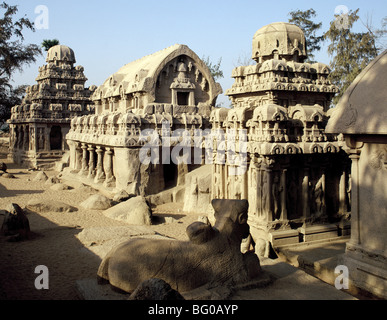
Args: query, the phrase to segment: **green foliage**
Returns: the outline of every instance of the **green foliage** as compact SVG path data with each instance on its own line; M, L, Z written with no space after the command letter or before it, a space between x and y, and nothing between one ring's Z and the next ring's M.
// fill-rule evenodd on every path
M305 35L307 46L308 57L307 62L313 62L314 56L313 52L321 50L321 45L320 45L323 40L323 36L317 36L317 32L322 26L321 22L317 23L313 22L312 18L316 17L316 13L314 9L309 9L305 11L298 10L289 12L291 13L288 14L292 17L289 19L289 23L295 24L302 29Z
M218 62L215 64L210 61L210 57L208 55L207 57L203 56L202 60L206 65L209 69L215 81L220 78L222 78L224 77L223 72L220 68L221 62L222 62L222 58L219 58Z
M16 105L20 104L23 96L27 87L27 85L22 85L15 88L11 87L12 86L6 87L4 87L0 85L0 123L10 118L11 114L11 108Z
M364 32L352 32L354 23L359 19L358 13L359 9L348 12L346 17L345 28L336 23L336 19L330 23L330 28L324 35L324 39L329 40L328 52L331 57L330 67L333 69L328 78L339 88L340 92L333 98L333 103L336 105L340 98L356 77L379 53L376 44L376 36L368 30Z
M56 45L60 45L58 44L60 43L58 39L54 39L50 40L48 39L44 39L42 43L42 47L43 47L45 51L47 51L52 47Z
M17 6L10 6L4 2L0 4L0 10L3 11L3 16L0 20L0 120L6 120L10 115L10 108L16 104L21 103L21 98L25 90L25 86L21 86L14 89L10 83L12 74L17 70L22 71L22 67L36 61L36 57L41 54L40 48L34 44L29 44L27 45L23 43L24 39L23 32L26 28L35 32L33 23L27 18L25 16L15 21L14 15L18 12Z

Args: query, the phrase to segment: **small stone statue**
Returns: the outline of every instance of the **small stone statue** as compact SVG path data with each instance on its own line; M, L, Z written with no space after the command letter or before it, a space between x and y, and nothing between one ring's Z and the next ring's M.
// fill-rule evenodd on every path
M30 235L30 230L29 221L24 212L18 204L11 203L8 207L6 211L4 219L0 232L2 234L5 236L9 236L8 241L18 241L28 239Z

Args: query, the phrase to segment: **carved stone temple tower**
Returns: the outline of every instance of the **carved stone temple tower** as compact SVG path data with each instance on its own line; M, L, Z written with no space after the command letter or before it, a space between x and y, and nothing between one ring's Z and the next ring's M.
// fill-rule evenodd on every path
M74 66L76 59L72 49L63 45L56 45L49 49L46 60L47 64L39 68L39 74L36 79L37 84L27 87L26 94L21 104L13 107L9 122L10 128L10 149L9 156L14 162L32 166L46 168L51 166L61 158L68 146L65 140L65 136L70 129L70 121L75 116L88 114L95 111L90 98L95 86L85 89L84 85L87 80L83 72L84 68L80 66Z
M257 64L237 67L231 73L236 82L226 92L232 101L233 109L217 108L211 113L212 131L220 130L226 133L233 129L236 134L235 157L241 157L243 150L240 143L245 142L245 163L239 163L239 174L235 174L235 164L227 155L227 150L233 147L228 144L215 143L212 191L212 198L249 199L249 216L253 239L261 238L275 246L335 237L343 235L348 231L343 221L349 210L349 165L346 153L342 151L337 136L324 132L328 120L331 100L338 89L327 79L330 71L326 64L305 62L307 55L305 37L300 27L287 23L273 23L258 30L253 37L253 48L252 57ZM226 162L217 161L215 154L226 150Z

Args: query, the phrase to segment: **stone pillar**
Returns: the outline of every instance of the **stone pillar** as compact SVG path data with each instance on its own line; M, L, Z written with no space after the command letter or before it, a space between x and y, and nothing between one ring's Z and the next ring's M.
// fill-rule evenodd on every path
M10 139L9 148L10 152L13 152L15 145L17 141L16 133L15 129L15 125L11 124L9 125L10 131Z
M264 216L263 215L263 195L262 190L264 186L263 183L263 171L261 167L257 170L257 197L258 195L257 204L257 215L260 217Z
M46 150L46 146L48 142L46 140L45 128L39 127L41 128L37 128L38 136L37 134L38 146L38 151L42 151ZM77 146L76 147L77 149Z
M263 211L264 215L266 218L267 222L269 222L273 221L273 214L272 205L273 201L272 196L272 170L270 167L266 167L264 171L264 173L266 181L264 184L265 186L266 187L262 189L263 197Z
M257 166L255 162L255 159L254 155L250 155L251 157L249 166L248 179L248 191L247 189L248 194L247 195L249 203L249 212L248 210L249 217L252 216L257 215L257 205L258 197L257 190L258 176L257 172L258 172Z
M97 159L96 174L94 180L95 183L102 183L105 179L105 175L103 169L103 157L104 151L101 146L97 146L96 150L97 154Z
M87 145L84 143L83 142L81 146L82 150L82 154L81 167L81 171L80 169L79 174L84 175L86 175L88 173L88 169L87 152Z
M45 134L45 146L44 151L50 151L51 149L51 144L50 137L51 127L46 127L44 132ZM78 168L81 169L81 168L82 167Z
M325 217L327 215L326 204L326 182L325 167L323 167L322 170L322 215Z
M104 184L105 187L113 187L115 184L115 180L113 172L113 152L111 148L106 148L104 165L104 169L106 177Z
M179 163L177 166L177 186L186 184L185 183L185 176L188 172L188 165L185 163Z
M213 164L211 167L212 174L211 181L211 198L214 199L219 199L219 192L218 192L220 185L221 182L220 181L218 171L218 166L217 164Z
M23 137L23 129L21 125L16 125L17 131L17 137L16 142L17 140L16 146L15 144L16 149L21 149L22 145Z
M25 151L29 151L29 142L30 138L29 125L26 125L24 131L25 129L24 135L24 139L23 148Z
M77 170L81 170L82 166L82 150L81 145L80 143L76 143L76 156L75 169Z
M38 134L38 128L36 124L34 124L34 151L35 153L38 152L39 147Z
M347 179L347 173L345 169L345 167L340 177L339 188L339 213L341 214L345 214L347 211L347 187L346 183Z
M171 104L173 105L177 105L177 94L176 90L170 90L172 91L172 95Z
M224 166L225 190L225 198L228 199L232 199L231 191L233 188L233 184L231 178L229 174L229 167L227 163Z
M28 125L23 125L22 129L23 131L23 139L22 143L21 150L26 151L28 151L29 143L29 134Z
M280 184L282 186L281 199L281 215L280 219L281 221L285 221L288 220L287 213L286 198L287 190L286 186L287 186L286 180L287 174L287 170L286 168L282 170L282 172Z
M195 106L195 98L194 91L190 91L189 94L188 105L193 106Z
M352 162L351 173L351 200L352 198L351 207L351 237L350 242L354 244L361 244L360 234L359 215L360 215L359 208L359 166L358 162L361 155L355 152L349 156Z
M303 219L306 219L310 217L310 198L309 191L310 193L309 186L309 172L310 172L309 168L304 168L304 175L302 183L302 201Z
M17 149L21 150L23 148L24 134L24 129L22 125L20 125L18 126L19 130L19 134L18 138Z
M87 178L92 179L94 178L95 174L95 160L94 153L95 149L93 145L88 145L89 157L88 171L88 175Z
M37 132L36 125L34 124L30 126L30 141L29 151L35 154L37 151Z
M22 132L20 139L19 149L22 150L24 150L25 135L25 131L24 127L25 129L24 125L21 125L20 128L21 134Z

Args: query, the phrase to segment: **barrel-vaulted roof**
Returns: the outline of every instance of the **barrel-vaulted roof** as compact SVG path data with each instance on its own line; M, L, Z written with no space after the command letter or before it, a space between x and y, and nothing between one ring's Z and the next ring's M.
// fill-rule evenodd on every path
M387 134L387 97L386 93L387 73L387 49L372 61L355 79L342 96L337 105L331 112L331 116L326 128L326 132L349 134Z
M186 45L177 44L164 49L131 62L125 65L107 79L95 92L93 96L93 100L99 100L113 97L117 97L136 92L143 92L148 93L154 98L155 88L158 76L165 66L173 59L181 55L185 55L194 60L196 65L209 84L211 100L221 93L220 85L215 82L208 68L200 58Z

